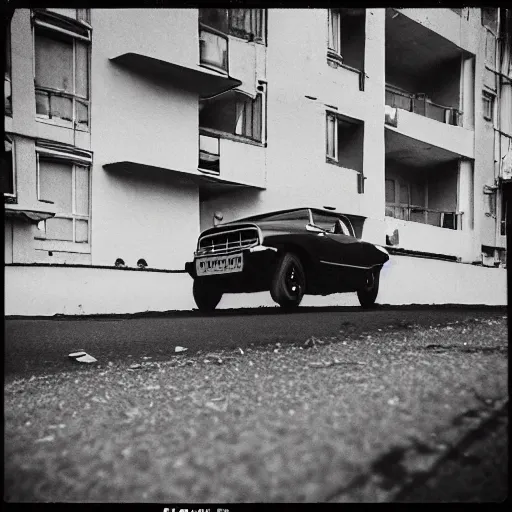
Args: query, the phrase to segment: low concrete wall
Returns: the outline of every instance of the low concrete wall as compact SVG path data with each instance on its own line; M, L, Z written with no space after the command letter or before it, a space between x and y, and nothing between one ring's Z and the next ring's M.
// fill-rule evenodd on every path
M5 315L52 316L56 314L75 315L134 313L148 311L187 310L195 307L192 295L192 279L185 273L169 273L81 267L77 268L68 267L5 266Z
M107 314L134 313L148 311L190 310L196 307L192 297L192 279L185 273L167 273L89 268L17 266L7 265L5 269L5 316L17 315L32 316ZM507 305L506 280L506 269L488 268L451 262L403 256L392 256L381 273L381 287L378 299L379 304L401 305L412 304L470 304ZM272 301L268 292L249 294L226 294L219 305L219 309L257 307L277 307ZM306 296L303 301L303 306L359 306L355 292L322 297Z

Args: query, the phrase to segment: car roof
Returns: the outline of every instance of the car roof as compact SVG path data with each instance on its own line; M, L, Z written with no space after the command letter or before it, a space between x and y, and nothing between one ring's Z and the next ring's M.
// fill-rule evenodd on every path
M363 216L357 215L347 214L327 209L320 208L316 207L298 207L300 208L295 208L280 210L273 211L234 220L224 224L229 224L237 222L253 220L261 220L275 215L297 211L305 210L310 210L314 213L317 213L334 217L339 218L340 216L344 216L349 218L352 216L361 217Z

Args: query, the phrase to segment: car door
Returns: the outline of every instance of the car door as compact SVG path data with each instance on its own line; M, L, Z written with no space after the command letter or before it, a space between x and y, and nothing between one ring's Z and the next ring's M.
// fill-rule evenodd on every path
M367 243L359 241L353 234L353 230L349 224L340 218L333 218L317 214L313 216L314 222L325 230L325 234L320 236L317 245L320 250L320 259L323 265L329 268L330 273L334 271L339 279L347 283L352 283L355 287L361 280L363 275L371 264L369 258Z

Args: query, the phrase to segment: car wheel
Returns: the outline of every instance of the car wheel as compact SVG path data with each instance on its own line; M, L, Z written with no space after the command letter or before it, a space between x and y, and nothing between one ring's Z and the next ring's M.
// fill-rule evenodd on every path
M223 292L216 287L209 284L200 279L195 279L193 285L193 295L196 304L200 312L210 312L214 310L222 298Z
M273 300L284 308L293 308L299 305L303 297L305 291L306 283L305 273L300 260L294 253L285 253L278 262L271 285L270 292Z
M357 295L361 306L364 308L370 308L374 306L378 293L379 287L380 273L380 269L370 271L366 276L364 285L361 289L357 291Z

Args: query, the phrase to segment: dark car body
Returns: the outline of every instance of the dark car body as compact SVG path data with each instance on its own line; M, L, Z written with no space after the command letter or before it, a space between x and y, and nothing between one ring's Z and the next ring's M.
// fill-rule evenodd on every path
M297 208L248 217L205 230L200 235L193 262L188 262L185 268L192 278L206 282L225 293L255 292L269 290L282 254L292 253L299 258L306 275L304 294L325 295L337 292L357 291L364 287L370 273L381 268L389 258L385 249L370 243L360 240L365 218L360 216L340 214L317 208Z

